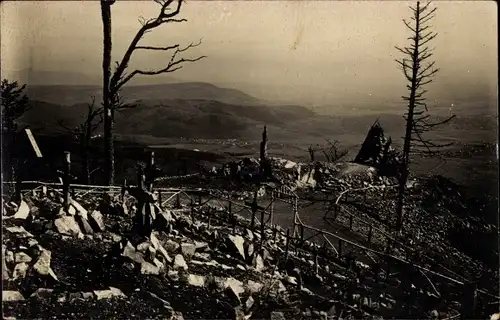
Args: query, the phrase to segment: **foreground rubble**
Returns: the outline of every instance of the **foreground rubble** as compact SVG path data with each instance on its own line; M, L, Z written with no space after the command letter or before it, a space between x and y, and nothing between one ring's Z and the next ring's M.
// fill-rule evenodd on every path
M313 251L287 246L283 230L265 230L265 239L261 241L262 234L224 223L224 219L209 221L199 209L189 213L185 210L154 206L155 221L153 231L146 235L139 235L132 222L135 203L124 203L117 197L105 194L100 198L95 196L73 199L69 208L63 209L57 193L27 197L20 204L8 203L5 207L2 244L4 292L3 304L5 316L21 319L37 317L75 318L180 319L322 319L443 318L457 315L460 309L460 297L452 293L445 299L437 295L429 285L408 281L404 274L387 282L385 271L377 268L377 262L370 266L346 257L339 258L325 251L325 256L314 256L321 249L308 242L304 247L315 247ZM337 192L357 187L390 185L390 180L377 177L369 167L356 165L317 165L315 169L324 176L317 185Z

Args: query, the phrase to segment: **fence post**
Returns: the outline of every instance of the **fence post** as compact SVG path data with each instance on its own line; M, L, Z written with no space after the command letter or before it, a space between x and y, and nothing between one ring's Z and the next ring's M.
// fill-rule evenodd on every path
M125 200L125 195L127 188L127 179L124 179L122 186L121 195L120 193L121 202L124 202Z
M15 193L15 201L18 201L19 203L23 200L22 189L22 181L21 176L18 169L18 171L16 173Z
M372 237L372 225L369 226L368 239L368 243L371 243Z
M147 177L147 190L150 192L154 191L153 190L153 185L154 177L153 173L154 161L154 151L150 151L149 154L147 167L146 171L148 176Z
M276 241L277 233L277 229L275 225L273 225L273 241Z
M208 223L207 227L209 231L210 230L211 224L212 214L212 210L209 206L208 209Z
M304 245L304 225L302 224L300 224L300 231L301 245Z
M313 255L314 253L314 269L315 275L318 275L319 273L319 267L318 254L316 245L314 243Z
M261 251L263 246L265 235L265 228L264 215L265 211L263 210L261 210L261 231L260 229L261 237L260 245L260 249Z
M180 195L180 191L176 193L176 198L175 207L178 209L182 208L181 207Z
M342 257L342 251L343 241L340 239L338 239L338 252L339 258Z
M64 168L63 189L63 202L66 212L69 208L70 193L69 195L70 188L70 182L71 160L70 151L65 151L64 164Z
M353 229L353 216L354 215L350 214L349 219L349 230L352 231Z
M159 207L162 208L163 206L162 195L162 191L160 190L158 190L158 199Z
M285 256L285 261L288 260L289 250L290 233L290 231L288 227L287 229L286 235L286 239Z
M274 207L275 197L275 193L276 192L272 191L271 196L270 214L270 223L271 227L273 225L274 217Z

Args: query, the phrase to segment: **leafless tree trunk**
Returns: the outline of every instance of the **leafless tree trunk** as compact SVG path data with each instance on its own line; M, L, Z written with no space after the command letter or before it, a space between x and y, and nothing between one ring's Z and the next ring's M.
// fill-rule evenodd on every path
M58 124L70 133L77 138L79 145L80 151L80 155L82 159L83 165L83 174L82 176L84 183L89 184L91 183L90 159L90 153L89 153L91 144L92 136L98 127L103 121L102 112L103 114L103 108L95 108L95 97L92 97L92 102L88 106L87 114L84 122L74 129L66 127L62 121ZM100 117L98 121L95 121L98 116Z
M104 36L103 69L103 91L104 125L105 161L105 169L107 178L110 185L114 183L114 153L113 140L114 112L118 107L123 108L127 107L121 100L119 95L122 87L137 75L143 75L150 76L173 72L182 68L184 63L189 62L194 62L202 59L206 56L201 56L194 58L179 58L179 55L201 44L201 41L195 44L192 43L184 47L177 44L169 46L140 46L139 43L143 38L145 34L164 24L171 23L179 23L187 21L186 19L176 19L180 12L183 0L154 0L160 7L158 16L147 20L143 18L139 19L141 26L129 45L121 61L117 62L115 70L111 76L111 49L112 45L111 34L111 14L110 10L114 0L111 1L101 0L101 6ZM160 51L173 52L169 61L163 68L151 70L143 70L137 69L127 74L125 73L133 54L137 50ZM170 7L175 3L175 8Z
M113 0L101 0L101 10L103 26L103 62L102 66L103 70L103 90L102 97L104 112L104 169L108 184L113 186L114 180L114 154L113 121L113 111L111 103L110 87L111 71L111 57L112 43L111 32L112 28L111 21L111 7L115 1Z
M454 116L438 123L428 123L427 120L430 116L425 114L428 110L423 95L428 91L421 88L432 81L432 77L439 71L434 66L436 61L426 62L433 55L432 51L427 44L436 37L437 33L430 31L428 22L434 18L434 14L437 8L431 9L430 2L424 5L417 2L416 7L410 7L413 13L412 20L412 24L403 19L404 24L412 33L410 45L404 48L396 47L405 57L396 61L403 72L406 80L408 81L407 88L409 91L409 96L403 96L404 101L408 101L408 107L407 112L404 117L406 121L406 127L399 183L397 205L397 230L401 230L403 222L404 201L407 181L409 176L410 153L419 152L418 149L424 147L426 150L420 152L435 154L437 148L443 147L447 145L437 145L424 138L423 134L438 125L443 124L451 120ZM411 137L415 133L415 138Z

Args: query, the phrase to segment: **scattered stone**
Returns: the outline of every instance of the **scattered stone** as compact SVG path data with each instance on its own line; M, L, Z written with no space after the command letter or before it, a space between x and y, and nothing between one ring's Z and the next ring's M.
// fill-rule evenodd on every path
M51 258L51 252L45 249L42 249L40 254L36 262L33 266L33 269L39 274L45 276L49 276L53 278L54 280L58 281L57 277L54 273L50 266Z
M265 267L264 264L264 262L261 256L259 255L257 255L254 259L254 260L252 264L256 271L259 272L263 271Z
M81 292L72 292L74 293L69 293L68 296L68 300L71 301L78 300L82 300L83 298L83 296Z
M281 312L273 311L272 313L271 311L270 318L272 320L286 320L286 319L283 312Z
M29 267L28 263L24 262L22 262L15 265L12 276L13 280L25 278Z
M204 242L195 241L194 244L195 244L195 248L196 250L200 250L208 248L208 243Z
M15 259L14 259L16 263L20 263L24 262L28 263L32 261L32 258L30 256L23 252L19 252L15 254Z
M183 256L179 254L177 254L174 258L174 263L173 267L174 269L178 269L183 268L181 269L187 270L188 268L188 266L185 261Z
M82 292L82 299L85 300L92 300L94 296L93 292Z
M122 254L122 256L128 258L133 261L137 263L141 263L144 262L144 257L141 253L136 251L135 249L129 241L127 241L127 243L124 248Z
M41 288L40 288L35 291L35 292L31 294L30 298L40 300L46 300L50 299L54 290L53 289Z
M8 250L6 250L5 253L5 262L8 264L13 264L15 262L14 253L12 251Z
M136 250L142 253L146 253L148 250L150 246L150 243L148 242L143 242L141 243L136 246Z
M180 277L179 278L179 274L178 271L170 270L168 270L167 275L172 281L178 281Z
M157 250L167 263L170 264L172 263L172 259L169 255L167 251L166 251L164 247L159 244Z
M205 284L205 277L200 275L189 274L188 277L188 284L194 286L199 287L203 287Z
M244 238L239 235L233 236L234 235L229 235L228 238L230 240L229 243L230 247L232 246L233 250L234 248L238 254L239 252L239 254L244 261L245 259L244 245L245 241Z
M23 220L28 218L30 211L30 209L28 205L25 201L22 200L19 207L16 212L14 216L14 219L23 219Z
M160 271L160 268L146 261L143 261L141 264L141 274L146 275L158 275Z
M263 288L263 284L250 280L249 279L246 286L250 293L257 293Z
M74 208L78 214L78 215L82 217L86 220L88 220L88 211L84 208L76 201L72 199L70 199L70 203L73 208L74 206Z
M190 258L194 255L196 248L195 244L191 243L182 243L181 246L181 251L184 256L185 257Z
M155 248L157 251L161 246L160 242L156 236L156 232L152 232L149 238L154 249Z
M248 312L252 307L254 305L255 301L252 297L253 296L249 296L246 301L245 303L245 307Z
M94 210L91 215L89 222L96 228L95 230L99 232L101 232L105 231L105 227L104 220L102 215L99 211L95 210Z
M113 294L113 296L118 297L127 297L121 290L115 287L109 287L109 289Z
M97 290L93 291L94 295L96 296L97 300L105 299L109 299L115 297L126 297L126 295L120 290L116 288L112 287L111 287L107 290Z
M64 216L59 218L54 221L54 225L57 230L60 234L72 236L78 236L81 232L81 231L77 223L74 218L75 217L69 216Z
M237 269L239 269L243 271L246 271L246 269L243 265L239 264L237 265Z
M164 247L168 252L172 253L176 253L180 246L178 243L173 241L169 239L169 241L168 239L164 245Z
M30 233L23 228L25 227L19 226L14 226L12 227L7 227L6 229L8 232L16 234L16 237L19 238L34 238L33 234Z
M171 315L170 320L184 320L183 315L180 311L175 311L172 313L172 317Z
M25 300L21 293L18 291L3 291L2 294L3 295L2 300L4 302L21 301Z
M250 243L247 248L246 255L248 257L252 257L254 253L254 245L251 243Z
M94 231L87 219L83 216L81 215L77 215L76 218L76 220L79 225L85 234L90 235L94 233Z

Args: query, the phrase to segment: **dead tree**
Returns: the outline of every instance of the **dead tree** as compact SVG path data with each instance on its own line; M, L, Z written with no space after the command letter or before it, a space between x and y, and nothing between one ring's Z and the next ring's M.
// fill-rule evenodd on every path
M337 140L333 141L333 142L328 139L324 139L328 142L328 146L322 149L323 153L325 156L327 162L329 162L334 163L338 161L348 154L349 150L345 149L340 149L338 145L339 141Z
M409 46L395 48L405 56L402 59L396 60L405 77L408 82L406 86L409 92L409 96L402 96L403 100L408 102L407 111L404 116L406 123L406 128L399 181L397 208L397 230L401 230L403 222L403 210L406 185L409 174L410 153L420 153L435 154L440 148L450 145L436 144L423 137L424 133L430 131L435 127L451 120L455 116L452 116L443 121L432 123L428 122L429 118L427 106L424 96L427 91L422 88L432 82L432 77L440 70L434 67L436 61L428 62L433 54L429 44L438 34L430 30L429 22L434 18L437 8L430 9L430 2L424 5L417 2L416 7L410 7L413 13L410 22L403 20L406 27L410 30L412 35L409 39L411 42Z
M3 79L0 87L1 92L2 118L2 135L3 137L2 146L4 157L4 164L8 162L7 170L4 169L8 179L13 179L17 172L19 165L15 148L16 144L15 141L19 131L18 120L24 113L30 109L29 100L27 96L24 92L26 85L21 86L16 82L10 82L6 79Z
M59 122L60 126L75 137L78 142L83 165L83 172L82 176L84 183L89 184L91 183L91 178L90 163L89 152L93 135L103 121L103 107L96 108L95 103L95 97L91 97L92 102L87 105L87 113L84 122L75 128L69 128L61 121Z
M101 7L104 37L103 66L103 88L104 124L104 129L105 169L107 178L110 185L114 183L114 153L113 140L114 112L116 105L120 101L119 94L122 87L137 75L151 76L174 72L182 68L185 63L191 62L195 62L206 57L204 56L199 56L195 58L188 58L180 57L182 54L192 48L199 46L202 42L192 43L183 47L179 44L168 46L140 46L139 43L143 38L145 34L165 24L186 22L188 20L176 18L180 13L183 0L154 0L159 6L159 15L153 18L147 20L142 17L139 21L142 25L132 40L121 61L116 62L116 68L111 76L111 50L112 46L111 31L111 7L115 1L111 1L101 0ZM163 51L172 53L170 59L166 65L157 69L147 70L136 69L127 74L125 72L128 67L133 53L140 50L151 51Z

